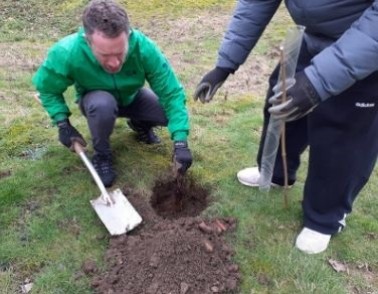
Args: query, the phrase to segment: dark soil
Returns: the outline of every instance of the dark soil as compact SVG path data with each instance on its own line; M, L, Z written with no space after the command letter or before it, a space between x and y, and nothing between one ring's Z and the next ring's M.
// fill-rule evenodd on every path
M209 199L208 198L209 191L202 187L198 186L192 178L180 176L176 179L159 180L155 184L152 191L153 192L150 203L158 215L170 219L176 219L180 217L185 217L198 216L201 212L207 208Z
M0 171L0 179L8 177L11 175L11 171L9 170L5 170L7 171Z
M158 294L187 294L236 293L239 286L240 275L238 266L232 261L233 251L225 239L225 233L229 234L235 229L236 223L233 218L226 218L208 219L198 216L208 205L208 191L189 178L168 181L160 180L156 182L151 199L149 204L142 196L127 189L122 189L125 195L143 218L143 223L131 232L126 235L110 238L109 246L105 259L107 270L100 273L92 261L87 261L83 266L83 271L88 275L92 276L92 284L95 293Z

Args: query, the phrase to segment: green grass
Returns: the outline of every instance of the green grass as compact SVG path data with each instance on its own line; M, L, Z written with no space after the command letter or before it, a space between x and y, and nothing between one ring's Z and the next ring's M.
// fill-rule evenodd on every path
M306 174L307 158L305 153L296 186L289 192L289 208L284 208L283 195L276 189L267 194L239 185L234 174L242 168L255 164L262 124L261 112L265 86L242 88L232 86L232 78L242 81L249 77L241 74L242 68L226 83L212 103L205 105L192 101L191 96L202 74L213 67L216 57L216 53L234 2L222 0L182 1L125 1L133 25L148 33L161 47L173 64L188 93L188 106L191 116L191 130L190 143L194 156L192 175L205 185L210 186L215 201L204 213L210 216L232 216L238 219L237 231L228 240L236 249L235 258L242 272L242 294L263 293L377 293L378 285L378 253L377 249L378 225L376 214L378 210L378 175L376 171L356 202L353 213L347 220L348 226L342 234L335 236L326 252L315 256L306 256L293 248L294 239L301 227L302 212L300 203ZM3 0L0 5L0 81L0 174L11 174L0 179L0 293L17 293L27 278L35 284L32 293L91 293L90 282L87 278L77 275L84 260L93 260L101 267L107 243L107 233L88 203L99 194L79 158L62 147L57 140L57 131L32 96L34 90L31 84L32 74L43 59L47 47L57 39L76 30L85 1L43 1L39 0L19 1ZM147 198L160 170L169 169L172 148L167 129L158 130L163 142L159 147L144 146L135 142L124 121L118 120L112 139L120 185L128 185ZM246 67L262 62L271 70L275 62L269 55L281 42L290 23L283 9L281 9L248 60ZM74 94L71 88L66 94L73 114L72 123L89 139L86 123L72 100ZM327 262L331 258L348 265L348 273L336 273Z

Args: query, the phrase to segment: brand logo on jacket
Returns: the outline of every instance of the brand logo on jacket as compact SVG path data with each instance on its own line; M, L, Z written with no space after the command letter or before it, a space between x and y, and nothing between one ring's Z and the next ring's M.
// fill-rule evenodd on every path
M361 108L371 108L375 107L375 103L370 103L360 102L356 102L355 106Z

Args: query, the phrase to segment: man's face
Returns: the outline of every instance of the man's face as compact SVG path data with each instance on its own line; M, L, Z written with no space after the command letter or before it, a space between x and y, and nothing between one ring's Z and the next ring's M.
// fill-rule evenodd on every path
M127 33L123 32L118 36L113 38L109 38L99 31L95 31L91 36L87 36L88 42L94 55L105 71L112 74L116 73L120 71L125 60L128 50L128 38Z

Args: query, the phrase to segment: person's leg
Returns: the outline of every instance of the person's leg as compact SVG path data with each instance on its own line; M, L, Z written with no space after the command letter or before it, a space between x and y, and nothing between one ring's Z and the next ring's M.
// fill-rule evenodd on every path
M378 74L374 74L362 81L358 82L349 90L324 102L309 115L309 138L310 152L308 174L305 185L303 205L304 217L304 229L297 238L296 245L299 249L307 253L318 253L324 251L327 247L331 236L341 230L345 225L345 218L352 210L353 203L358 194L368 180L376 162L378 151L378 106L376 102L378 97Z
M307 119L305 116L304 118L291 122L285 124L286 132L286 156L288 167L288 184L293 185L296 179L296 173L300 163L300 156L308 145L307 130ZM269 81L269 87L267 93L263 112L264 116L263 128L257 157L257 162L259 167L261 166L261 162L265 139L270 116L268 108L272 105L268 103L268 99L274 95L273 88L277 83L280 69L278 65L271 75ZM249 186L258 187L259 173L259 168L255 167L256 168L247 168L240 171L237 176L241 183ZM276 161L274 167L272 182L277 185L282 186L284 185L284 175L283 162L281 154L281 145L280 143L277 153ZM302 46L298 60L297 71L301 71L310 63L311 57L307 51L306 45Z
M119 107L119 116L129 118L128 124L137 134L139 140L149 144L159 143L160 142L159 138L155 135L153 131L153 127L158 126L165 126L169 123L162 107L158 101L158 98L154 92L146 88L140 89L133 102L129 105L125 107Z
M322 103L309 117L309 130L310 152L308 176L305 185L303 206L304 210L304 224L308 227L327 234L334 234L342 228L345 215L351 212L353 202L360 191L367 182L374 167L378 152L378 74L374 74L362 81L358 82L351 88L345 92Z
M95 168L106 187L111 186L115 179L116 175L112 167L112 156L109 138L112 133L117 115L118 109L116 101L110 93L103 91L92 91L83 96L79 103L82 113L85 115L92 138L93 147L95 152L92 161Z

